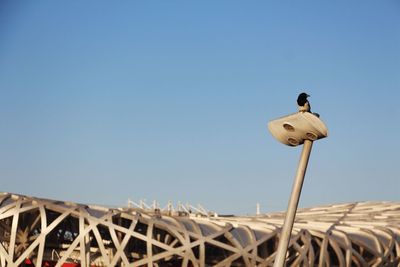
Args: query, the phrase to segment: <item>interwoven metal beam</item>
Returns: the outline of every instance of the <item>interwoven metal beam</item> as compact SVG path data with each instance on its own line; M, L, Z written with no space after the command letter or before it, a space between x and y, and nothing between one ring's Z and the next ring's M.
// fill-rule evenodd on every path
M40 266L202 266L272 266L275 256L284 214L280 213L241 217L208 217L192 214L164 214L157 211L153 212L130 208L111 208L35 198L0 192L0 266L19 266L23 265ZM286 261L287 266L400 266L400 203L386 202L361 202L298 210Z

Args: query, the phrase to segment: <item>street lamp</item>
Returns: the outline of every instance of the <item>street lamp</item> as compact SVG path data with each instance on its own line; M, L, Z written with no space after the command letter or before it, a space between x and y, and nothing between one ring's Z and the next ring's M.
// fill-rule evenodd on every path
M275 256L274 267L283 267L285 262L286 255L293 226L294 221L308 162L312 147L313 141L327 137L328 133L327 127L325 125L319 118L319 116L309 112L300 112L293 114L270 121L268 125L269 130L276 139L282 143L289 146L297 146L303 143L303 148L293 186L284 222L282 229L276 257Z

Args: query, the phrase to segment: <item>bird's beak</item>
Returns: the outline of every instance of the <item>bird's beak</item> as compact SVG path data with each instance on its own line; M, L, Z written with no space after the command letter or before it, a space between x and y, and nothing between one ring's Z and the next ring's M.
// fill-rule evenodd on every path
M307 94L307 97L309 97L311 96Z

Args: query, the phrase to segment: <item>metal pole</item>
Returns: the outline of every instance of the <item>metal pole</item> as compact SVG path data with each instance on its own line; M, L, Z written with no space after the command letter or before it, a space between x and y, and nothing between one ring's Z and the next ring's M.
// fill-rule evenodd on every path
M303 148L300 159L299 164L293 186L291 196L289 201L287 210L283 226L276 256L273 267L283 267L285 263L285 260L288 247L292 230L295 217L303 183L310 154L311 152L313 142L309 140L304 140Z

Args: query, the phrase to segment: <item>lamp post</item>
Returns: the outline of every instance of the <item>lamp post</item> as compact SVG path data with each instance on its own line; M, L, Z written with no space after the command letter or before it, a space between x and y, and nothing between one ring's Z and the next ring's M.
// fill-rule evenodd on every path
M274 137L283 144L291 146L297 146L303 144L303 147L296 175L294 181L291 195L289 201L284 223L282 228L276 258L275 256L274 267L283 267L284 265L291 234L299 200L308 162L312 148L313 142L319 139L327 137L328 131L324 123L320 120L318 116L308 112L298 112L269 122L268 125L269 130Z

